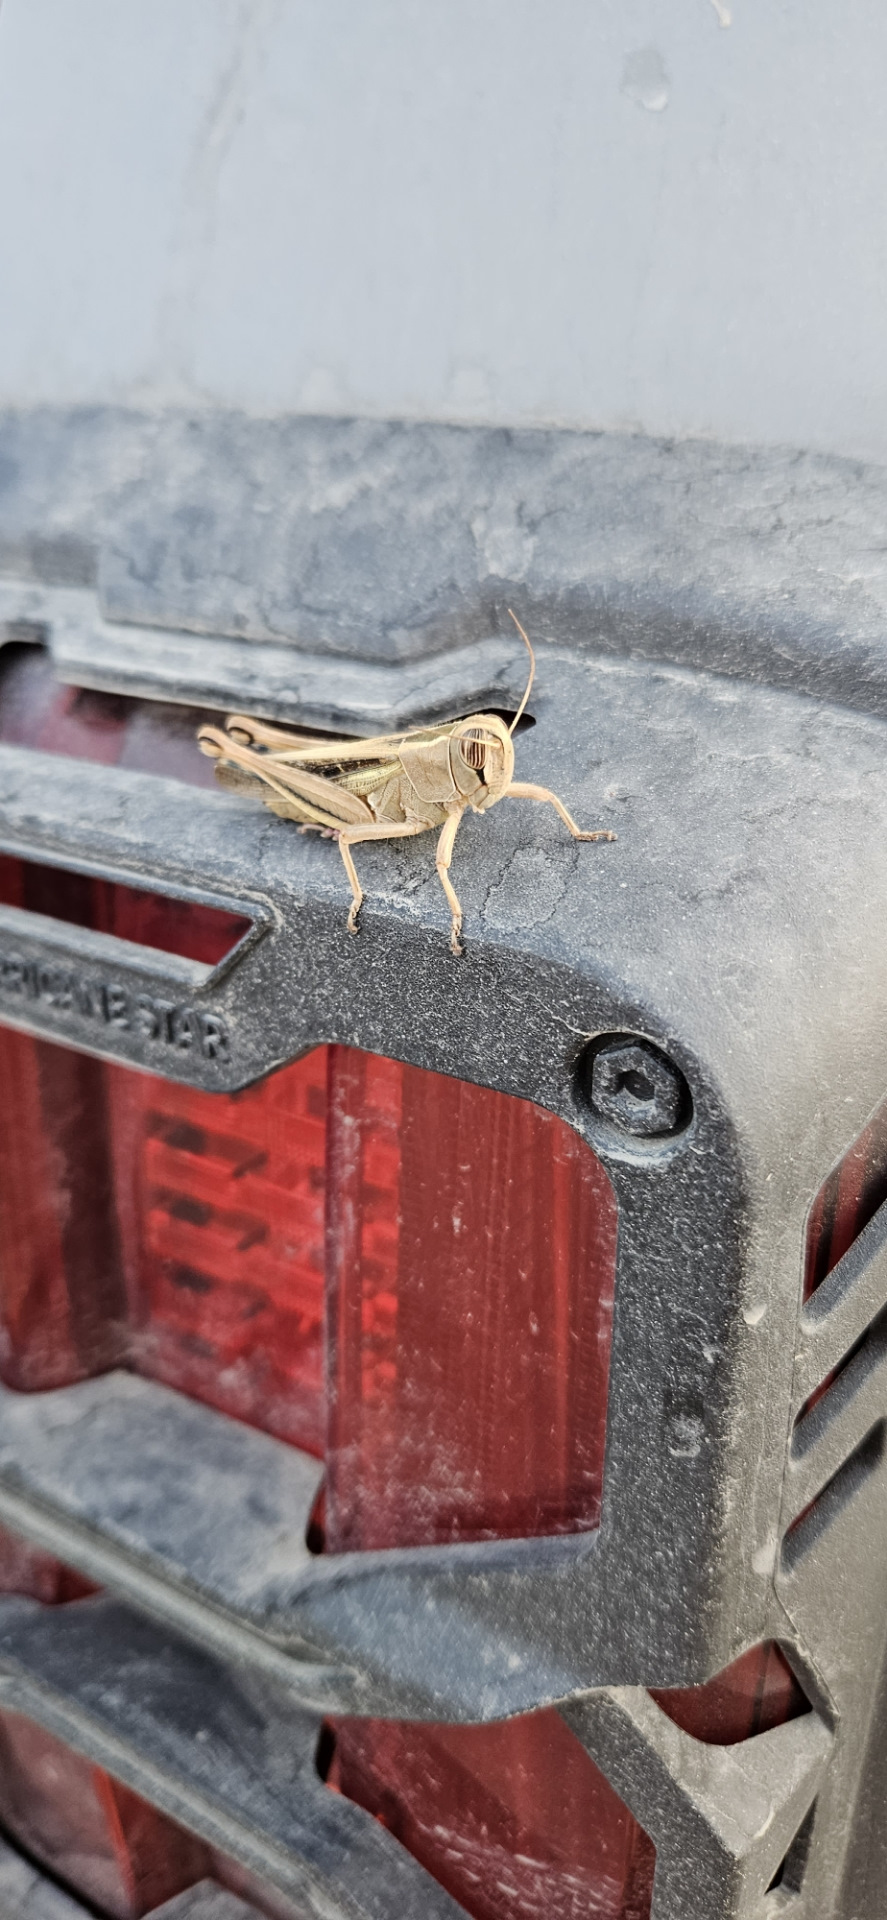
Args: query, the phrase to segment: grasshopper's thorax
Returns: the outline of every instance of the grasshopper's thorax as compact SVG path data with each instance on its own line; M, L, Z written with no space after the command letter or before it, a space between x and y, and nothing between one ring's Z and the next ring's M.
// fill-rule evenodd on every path
M477 714L457 724L451 735L449 753L451 771L458 791L475 811L485 811L504 795L512 779L514 770L514 751L511 737L505 724L497 715Z

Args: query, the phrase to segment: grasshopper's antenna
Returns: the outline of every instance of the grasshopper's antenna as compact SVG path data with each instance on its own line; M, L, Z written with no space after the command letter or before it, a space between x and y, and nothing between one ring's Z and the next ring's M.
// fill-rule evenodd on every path
M521 702L508 730L512 736L526 707L534 680L535 670L535 658L532 646L524 629L511 608L507 608L508 612L526 646L530 660L530 669L526 687Z

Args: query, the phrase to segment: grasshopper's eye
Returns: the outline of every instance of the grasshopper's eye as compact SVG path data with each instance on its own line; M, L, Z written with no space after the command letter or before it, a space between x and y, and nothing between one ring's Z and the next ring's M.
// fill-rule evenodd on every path
M473 771L482 773L486 764L488 745L486 738L480 730L473 730L463 736L460 742L460 751L465 764Z

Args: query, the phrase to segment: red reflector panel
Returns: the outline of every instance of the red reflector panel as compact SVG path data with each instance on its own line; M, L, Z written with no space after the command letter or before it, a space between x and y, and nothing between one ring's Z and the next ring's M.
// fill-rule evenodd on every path
M213 1871L210 1851L123 1786L29 1720L16 1713L0 1713L0 1820L5 1831L39 1864L113 1920L136 1920Z
M23 1390L51 1388L125 1363L320 1455L325 1436L323 1236L326 1064L322 1050L234 1097L193 1092L0 1027L0 1371L7 1383Z
M617 1230L616 1198L602 1165L565 1124L526 1102L342 1048L331 1048L328 1229L331 1395L326 1512L327 1546L333 1550L413 1545L572 1530L596 1526L600 1512ZM570 1920L587 1912L611 1920L641 1920L649 1913L654 1861L652 1845L557 1713L548 1711L487 1728L435 1727L346 1719L335 1721L329 1783L373 1812L479 1920Z
M263 1083L233 1096L203 1094L114 1066L105 1069L118 1223L129 1306L131 1364L140 1371L321 1456L325 1445L324 1318L324 1197L326 1117L326 1058L322 1049Z
M648 1920L655 1862L654 1847L556 1711L548 1711L499 1725L472 1728L338 1721L328 1783L372 1812L478 1920Z
M530 1103L337 1046L331 1049L328 1235L331 1389L326 1520L328 1549L371 1548L569 1531L596 1526L600 1513L617 1230L616 1198L602 1165L567 1125Z
M170 897L119 883L0 853L0 904L21 908L174 955L215 966L228 955L251 928L249 918L202 904Z
M0 1371L7 1384L26 1391L66 1384L116 1365L124 1354L126 1308L108 1146L105 1070L99 1061L0 1027Z

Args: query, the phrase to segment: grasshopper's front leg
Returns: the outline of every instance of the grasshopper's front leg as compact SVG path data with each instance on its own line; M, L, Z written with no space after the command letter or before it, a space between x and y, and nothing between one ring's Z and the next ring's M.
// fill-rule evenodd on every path
M585 841L617 841L617 836L614 832L604 829L585 831L579 828L561 800L551 791L535 784L512 781L502 797L527 798L552 805L574 838Z
M450 906L452 915L450 944L453 955L460 958L464 951L460 938L463 916L460 902L449 878L449 869L456 835L464 810L460 808L449 816L441 832L437 846L436 867Z

